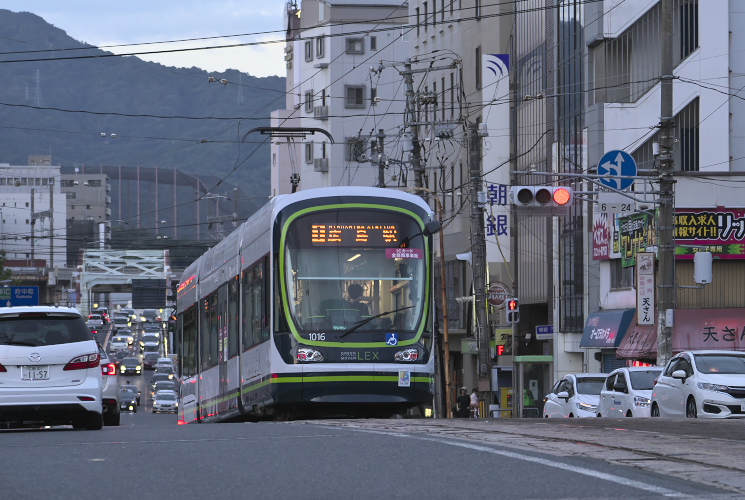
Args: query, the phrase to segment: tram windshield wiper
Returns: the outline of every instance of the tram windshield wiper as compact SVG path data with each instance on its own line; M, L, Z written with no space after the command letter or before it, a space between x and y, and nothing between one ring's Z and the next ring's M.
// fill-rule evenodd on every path
M414 306L409 306L400 308L382 313L369 317L355 323L345 331L342 335L338 336L339 341L340 340L366 324L372 320L386 315L409 309L416 307Z

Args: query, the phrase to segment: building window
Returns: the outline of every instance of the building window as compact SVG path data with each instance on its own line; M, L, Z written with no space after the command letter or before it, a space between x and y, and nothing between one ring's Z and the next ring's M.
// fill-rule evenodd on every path
M364 38L346 38L346 54L364 54Z
M322 106L326 106L327 104L327 92L325 88L321 90L321 104Z
M345 108L364 108L364 102L365 86L345 86Z
M424 25L424 29L425 33L427 32L428 28L428 6L427 2L424 2L423 5Z
M370 102L371 106L375 106L378 104L377 89L376 87L371 87L370 100Z
M480 46L475 49L475 76L476 88L477 90L481 89L481 48Z
M417 8L415 8L416 20L416 24L417 36L420 36L420 22L421 24L420 15L420 10L417 6Z
M441 21L444 22L445 16L445 0L441 0Z
M613 259L610 261L611 265L611 289L629 289L633 287L634 279L634 266L623 268L622 265L622 259Z
M347 160L358 160L361 155L364 154L365 148L365 142L357 138L351 138L347 140Z
M680 58L681 60L687 57L698 48L699 43L698 38L698 1L688 3L682 2L680 6L679 18L680 32Z
M305 93L305 111L309 113L314 111L313 110L313 91L308 89Z
M377 49L377 37L375 36L371 36L370 39L370 50L372 51L376 51Z
M481 0L475 0L475 16L477 20L480 20L481 16Z
M306 142L305 145L305 163L309 163L307 164L313 163L314 158L313 151L313 143L311 142Z
M91 187L102 187L102 182L99 178L99 180L89 180L88 182L88 186Z
M311 42L310 40L305 42L305 61L312 61L313 59L313 53L312 40Z
M320 59L324 57L324 37L320 37L316 38L316 57Z
M455 96L454 73L450 72L450 114L451 118L454 118L454 110Z
M76 192L66 192L66 199L69 200L76 199Z
M447 107L446 100L446 96L445 77L442 77L441 80L442 95L441 104L441 120L445 121L446 107Z
M75 181L73 180L62 180L61 183L61 187L73 187Z

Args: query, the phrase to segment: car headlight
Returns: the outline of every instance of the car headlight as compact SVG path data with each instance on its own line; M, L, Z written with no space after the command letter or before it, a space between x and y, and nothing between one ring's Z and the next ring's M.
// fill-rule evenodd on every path
M724 392L727 390L727 386L702 382L698 382L697 387L702 390L712 391L717 392Z
M651 400L645 397L638 396L634 396L634 404L635 406L644 407L650 407L651 405Z
M576 405L577 409L589 412L596 412L597 408L597 406L581 402L577 402Z

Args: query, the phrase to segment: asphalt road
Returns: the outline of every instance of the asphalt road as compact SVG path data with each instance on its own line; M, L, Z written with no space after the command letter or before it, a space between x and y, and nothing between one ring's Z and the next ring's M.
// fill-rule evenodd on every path
M131 379L143 389L142 405L137 413L122 415L120 427L105 427L99 431L79 431L69 427L0 431L0 494L4 499L128 499L141 496L162 499L246 498L295 499L482 499L564 499L745 498L745 467L737 463L745 453L745 421L725 421L642 419L564 419L560 420L454 419L327 420L268 423L195 424L178 426L176 415L152 414L149 407L148 373Z

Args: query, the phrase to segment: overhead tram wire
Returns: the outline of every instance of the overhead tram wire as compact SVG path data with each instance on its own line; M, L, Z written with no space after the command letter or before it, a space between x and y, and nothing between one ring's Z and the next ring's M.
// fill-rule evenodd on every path
M232 48L267 45L278 43L286 43L286 39L279 39L226 45L193 47L142 52L132 52L116 54L113 53L33 59L2 60L0 64L26 62L36 62L83 59L96 59L131 56L149 55ZM546 10L558 9L560 5L531 8L513 12L482 15L457 19L458 22L475 21L515 14L515 13L524 14ZM400 30L401 26L378 28L374 30L365 30L326 35L329 38L382 32ZM96 46L64 49L51 49L47 51L79 50L102 50ZM514 2L510 1L487 5L482 5L482 8L491 6L510 5ZM604 0L585 0L579 3L583 5L600 2ZM172 42L148 42L139 44L130 44L136 46ZM395 16L372 22L381 22L391 19L399 19ZM297 37L294 41L302 41L314 38ZM475 7L462 7L457 10L475 10ZM250 36L248 35L226 35L216 38L223 38L237 36ZM0 53L0 56L7 55L13 55L17 53ZM24 51L19 53L33 53L36 51ZM341 27L351 23L340 23ZM407 19L411 16L400 16Z

